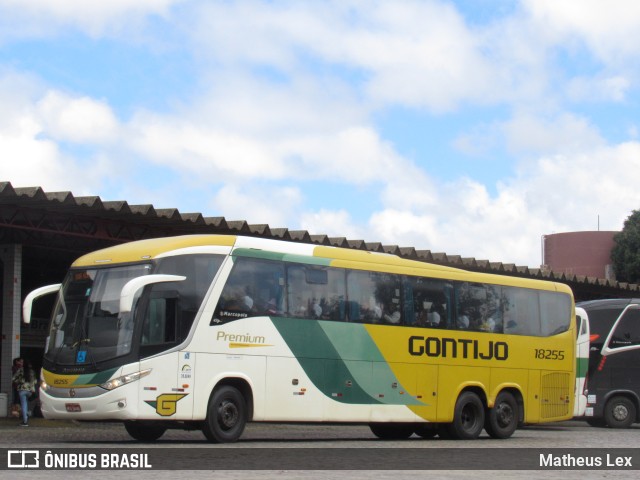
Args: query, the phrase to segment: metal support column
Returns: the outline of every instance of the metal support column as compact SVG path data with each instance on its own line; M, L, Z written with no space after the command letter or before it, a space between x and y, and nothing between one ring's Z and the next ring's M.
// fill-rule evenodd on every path
M11 403L12 397L11 375L12 360L20 355L21 296L22 274L22 245L0 245L0 260L2 264L3 285L2 300L2 320L0 366L0 393L6 393L8 397L8 402Z

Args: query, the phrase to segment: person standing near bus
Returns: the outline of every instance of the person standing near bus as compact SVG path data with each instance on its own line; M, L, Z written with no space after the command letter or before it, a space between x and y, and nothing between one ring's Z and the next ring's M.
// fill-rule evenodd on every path
M16 389L18 393L22 415L22 421L21 426L28 426L28 400L35 391L35 375L33 370L28 362L21 358L16 360L16 370L11 381L16 385Z

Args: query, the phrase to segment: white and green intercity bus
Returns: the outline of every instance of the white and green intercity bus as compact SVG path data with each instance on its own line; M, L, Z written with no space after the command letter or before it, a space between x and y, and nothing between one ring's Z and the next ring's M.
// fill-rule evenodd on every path
M434 437L474 439L484 430L493 438L508 438L519 425L565 420L573 417L576 380L576 331L574 299L567 285L545 281L477 273L372 252L240 236L197 235L136 241L91 253L75 261L63 283L35 290L24 301L25 322L29 320L33 300L44 293L58 292L44 355L40 397L46 419L120 420L133 438L146 441L158 439L168 428L201 429L210 442L238 441L247 422L319 422L367 424L379 438Z

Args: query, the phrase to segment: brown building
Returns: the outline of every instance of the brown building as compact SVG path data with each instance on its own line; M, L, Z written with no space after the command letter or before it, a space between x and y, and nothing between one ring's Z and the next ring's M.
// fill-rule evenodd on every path
M614 235L620 232L612 231L583 231L579 232L570 232L547 235L543 237L543 254L544 268L552 271L569 275L575 275L613 280L614 277L610 255L614 244Z

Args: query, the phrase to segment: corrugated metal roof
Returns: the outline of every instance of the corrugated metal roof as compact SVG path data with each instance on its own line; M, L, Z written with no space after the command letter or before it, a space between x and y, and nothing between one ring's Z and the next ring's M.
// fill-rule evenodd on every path
M46 192L39 187L14 188L10 182L0 182L0 206L10 204L82 216L90 216L137 225L143 225L154 229L148 236L160 236L159 231L166 235L190 233L215 233L257 236L268 238L394 254L404 258L490 273L553 280L578 286L582 285L612 289L624 292L639 292L639 285L596 278L572 275L512 264L482 260L426 250L417 250L413 247L404 247L341 237L330 237L324 234L313 234L304 230L290 230L286 228L273 228L266 224L250 224L244 220L228 220L223 217L206 217L199 213L182 213L177 208L163 209L155 209L151 204L137 205L130 205L125 201L104 201L98 196L75 196L70 192ZM120 241L134 240L124 238Z

